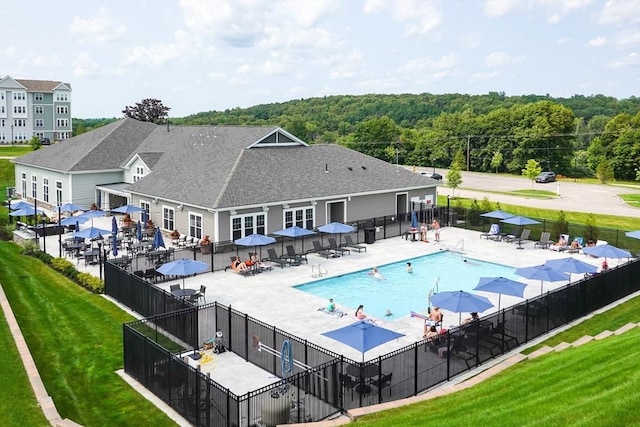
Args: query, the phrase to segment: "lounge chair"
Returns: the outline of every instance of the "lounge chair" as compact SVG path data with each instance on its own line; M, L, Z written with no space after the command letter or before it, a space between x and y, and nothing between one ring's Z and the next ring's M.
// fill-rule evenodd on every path
M280 265L281 268L290 263L285 259L279 257L273 248L271 248L267 250L269 257L265 259L265 261L269 261L279 265Z
M567 250L568 253L579 253L580 251L583 247L584 243L584 239L580 236L576 236L573 240L572 244L570 246Z
M549 246L549 249L556 251L564 251L569 249L570 248L569 239L569 235L567 234L560 234L560 240L564 241L564 245L561 245L553 243Z
M523 229L523 230L520 236L509 236L506 241L509 243L517 243L520 248L522 244L522 242L530 240L529 239L529 238L531 230L529 229Z
M345 235L344 238L345 243L342 243L342 246L345 247L355 250L359 251L357 252L360 253L363 249L366 253L367 249L366 246L356 244L350 235Z
M303 261L308 264L308 258L307 260L306 254L296 254L295 250L293 246L294 245L287 245L286 247L288 259L293 261L295 264L300 265Z
M500 229L498 224L492 224L489 231L486 233L481 233L480 236L481 238L484 237L488 240L491 239L491 240L495 240L499 239L500 235Z
M550 240L550 232L542 232L540 239L540 240L534 243L534 248L539 246L546 249L553 243Z
M231 269L235 272L244 276L245 276L245 278L250 276L254 273L250 270L252 269L244 270L239 270L235 268L234 267L235 256L231 256L230 259L230 265L226 266L224 271L227 271L227 269Z
M331 250L342 255L346 254L350 254L350 250L344 247L340 247L337 243L335 239L336 238L328 238L329 246L330 250Z
M322 247L321 243L317 240L315 240L311 243L313 243L314 249L310 251L313 252L325 257L326 258L332 257L334 254L333 252Z

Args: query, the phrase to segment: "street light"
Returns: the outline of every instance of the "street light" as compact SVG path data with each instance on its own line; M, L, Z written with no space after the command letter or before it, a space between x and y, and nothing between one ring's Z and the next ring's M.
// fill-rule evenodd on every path
M14 143L14 133L13 128L14 130L14 126L15 125L11 124L11 144L13 147Z

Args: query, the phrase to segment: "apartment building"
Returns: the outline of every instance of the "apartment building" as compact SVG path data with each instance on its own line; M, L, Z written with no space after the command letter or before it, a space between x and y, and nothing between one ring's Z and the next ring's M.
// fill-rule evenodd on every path
M67 139L72 136L71 102L71 84L56 81L15 79L10 76L6 76L0 79L0 143L25 142L36 136L43 140L47 139L52 142Z

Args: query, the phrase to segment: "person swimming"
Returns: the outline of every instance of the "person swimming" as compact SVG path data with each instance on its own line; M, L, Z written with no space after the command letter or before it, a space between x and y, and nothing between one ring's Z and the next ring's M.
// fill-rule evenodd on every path
M367 273L371 276L376 279L384 279L384 277L379 271L376 266L374 266L371 272Z

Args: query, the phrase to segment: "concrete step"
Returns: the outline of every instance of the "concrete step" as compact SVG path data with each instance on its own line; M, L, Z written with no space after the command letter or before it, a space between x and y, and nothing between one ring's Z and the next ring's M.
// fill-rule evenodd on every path
M548 346L544 346L530 354L528 356L529 359L534 359L538 357L553 351L554 350L550 347Z
M615 331L614 332L615 335L619 335L632 329L639 326L638 325L638 324L633 323L629 323L621 327Z
M595 340L600 340L608 337L614 334L612 331L606 330L604 331L603 331L594 337Z
M562 342L554 347L554 349L556 352L561 351L571 346L572 345L566 342Z
M586 335L573 342L571 345L574 347L580 346L589 342L593 340L595 338L594 337Z

